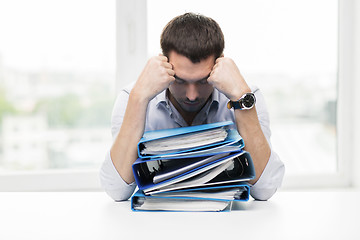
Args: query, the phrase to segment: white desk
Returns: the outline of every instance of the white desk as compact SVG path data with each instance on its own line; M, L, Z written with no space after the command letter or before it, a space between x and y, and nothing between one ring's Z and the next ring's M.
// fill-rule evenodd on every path
M103 192L88 193L90 192L42 193L0 193L0 240L24 239L45 240L68 239L104 240L109 239L197 239L298 239L339 239L343 240L360 239L360 192L343 191L335 192L277 192L273 198L266 202L252 201L236 204L237 210L230 212L208 213L140 212L131 212L130 207L130 202L114 202ZM191 233L196 237L190 237Z

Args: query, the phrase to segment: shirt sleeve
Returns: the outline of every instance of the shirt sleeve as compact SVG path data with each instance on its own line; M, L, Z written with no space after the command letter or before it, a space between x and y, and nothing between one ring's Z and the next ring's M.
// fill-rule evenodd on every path
M100 182L102 187L108 195L116 201L121 201L128 200L134 191L136 187L136 183L135 182L128 184L125 182L117 171L111 159L110 150L106 154L104 161L100 170ZM129 94L129 90L123 89L120 93L117 98L113 109L111 121L111 129L113 140L115 139L117 135L120 130L123 120L128 100Z
M271 149L271 153L267 164L260 177L257 182L253 186L252 184L250 192L252 197L257 200L268 200L277 190L281 186L285 171L285 166L276 153L272 148L270 140L271 135L269 115L266 107L264 98L259 89L255 89L254 92L257 100L256 104L256 108L260 124L263 132L269 144Z
M111 159L110 152L111 151L108 151L105 157L105 161L104 161L100 171L100 180L102 188L103 188L108 195L116 201L121 201L128 200L134 191L136 187L136 183L134 182L130 184L128 184L122 179L120 175L117 171Z
M267 200L272 197L272 196L277 190L281 185L285 170L284 164L281 161L277 154L273 151L271 151L271 155L267 164L262 174L259 179L255 184L251 186L250 192L252 197L257 200Z

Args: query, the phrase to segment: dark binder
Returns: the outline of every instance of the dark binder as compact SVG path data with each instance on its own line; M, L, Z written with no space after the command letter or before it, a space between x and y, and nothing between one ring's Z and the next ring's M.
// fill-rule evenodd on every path
M181 171L176 175L154 184L154 177L158 174L171 170L175 171L176 169L196 163L211 157L207 156L205 157L174 159L171 158L167 159L150 159L144 160L138 159L133 165L133 170L134 176L140 190L144 191L145 193L157 191L155 192L162 191L162 188L168 189L173 185L177 183L183 183L192 179L196 176L208 173L212 171L223 164L229 163L230 166L219 174L210 181L206 183L201 183L201 185L213 185L228 182L234 182L247 181L252 179L255 177L255 173L253 163L250 154L245 151L240 150L236 152L232 152L225 156L222 154L213 155L214 158L218 155L222 156L211 161L199 166L197 166L184 172ZM148 163L156 162L157 169ZM200 184L194 184L190 186L197 186ZM174 187L177 188L186 188L184 187ZM232 167L231 171L227 169Z

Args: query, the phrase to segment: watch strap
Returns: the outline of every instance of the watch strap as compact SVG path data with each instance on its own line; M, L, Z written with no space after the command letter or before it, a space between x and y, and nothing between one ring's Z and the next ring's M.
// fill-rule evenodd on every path
M230 109L232 108L237 109L242 109L242 105L241 105L240 101L232 101L230 100L227 105L227 108Z
M230 100L227 105L227 108L230 109L232 108L237 109L243 110L244 109L250 109L255 105L256 99L254 93L250 92L251 93L245 93L240 99L236 101L232 101ZM252 106L248 107L245 105L243 103L244 100L249 94L253 99L254 100Z

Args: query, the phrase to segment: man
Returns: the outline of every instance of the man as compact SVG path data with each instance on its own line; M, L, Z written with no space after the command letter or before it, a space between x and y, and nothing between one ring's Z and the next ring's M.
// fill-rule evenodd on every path
M196 125L230 120L234 122L239 133L243 137L245 144L245 150L251 154L254 163L256 175L255 179L249 182L251 189L251 195L257 200L267 200L273 195L281 184L284 173L284 166L275 152L272 151L270 144L270 133L268 113L262 96L258 88L250 88L242 76L234 61L223 56L224 42L224 37L218 24L210 18L198 14L186 13L171 20L164 29L161 36L161 46L163 53L149 60L136 82L121 91L114 106L112 118L112 131L114 142L105 160L100 173L101 183L106 192L116 201L127 200L131 195L136 187L132 170L132 164L137 158L137 144L145 131Z

